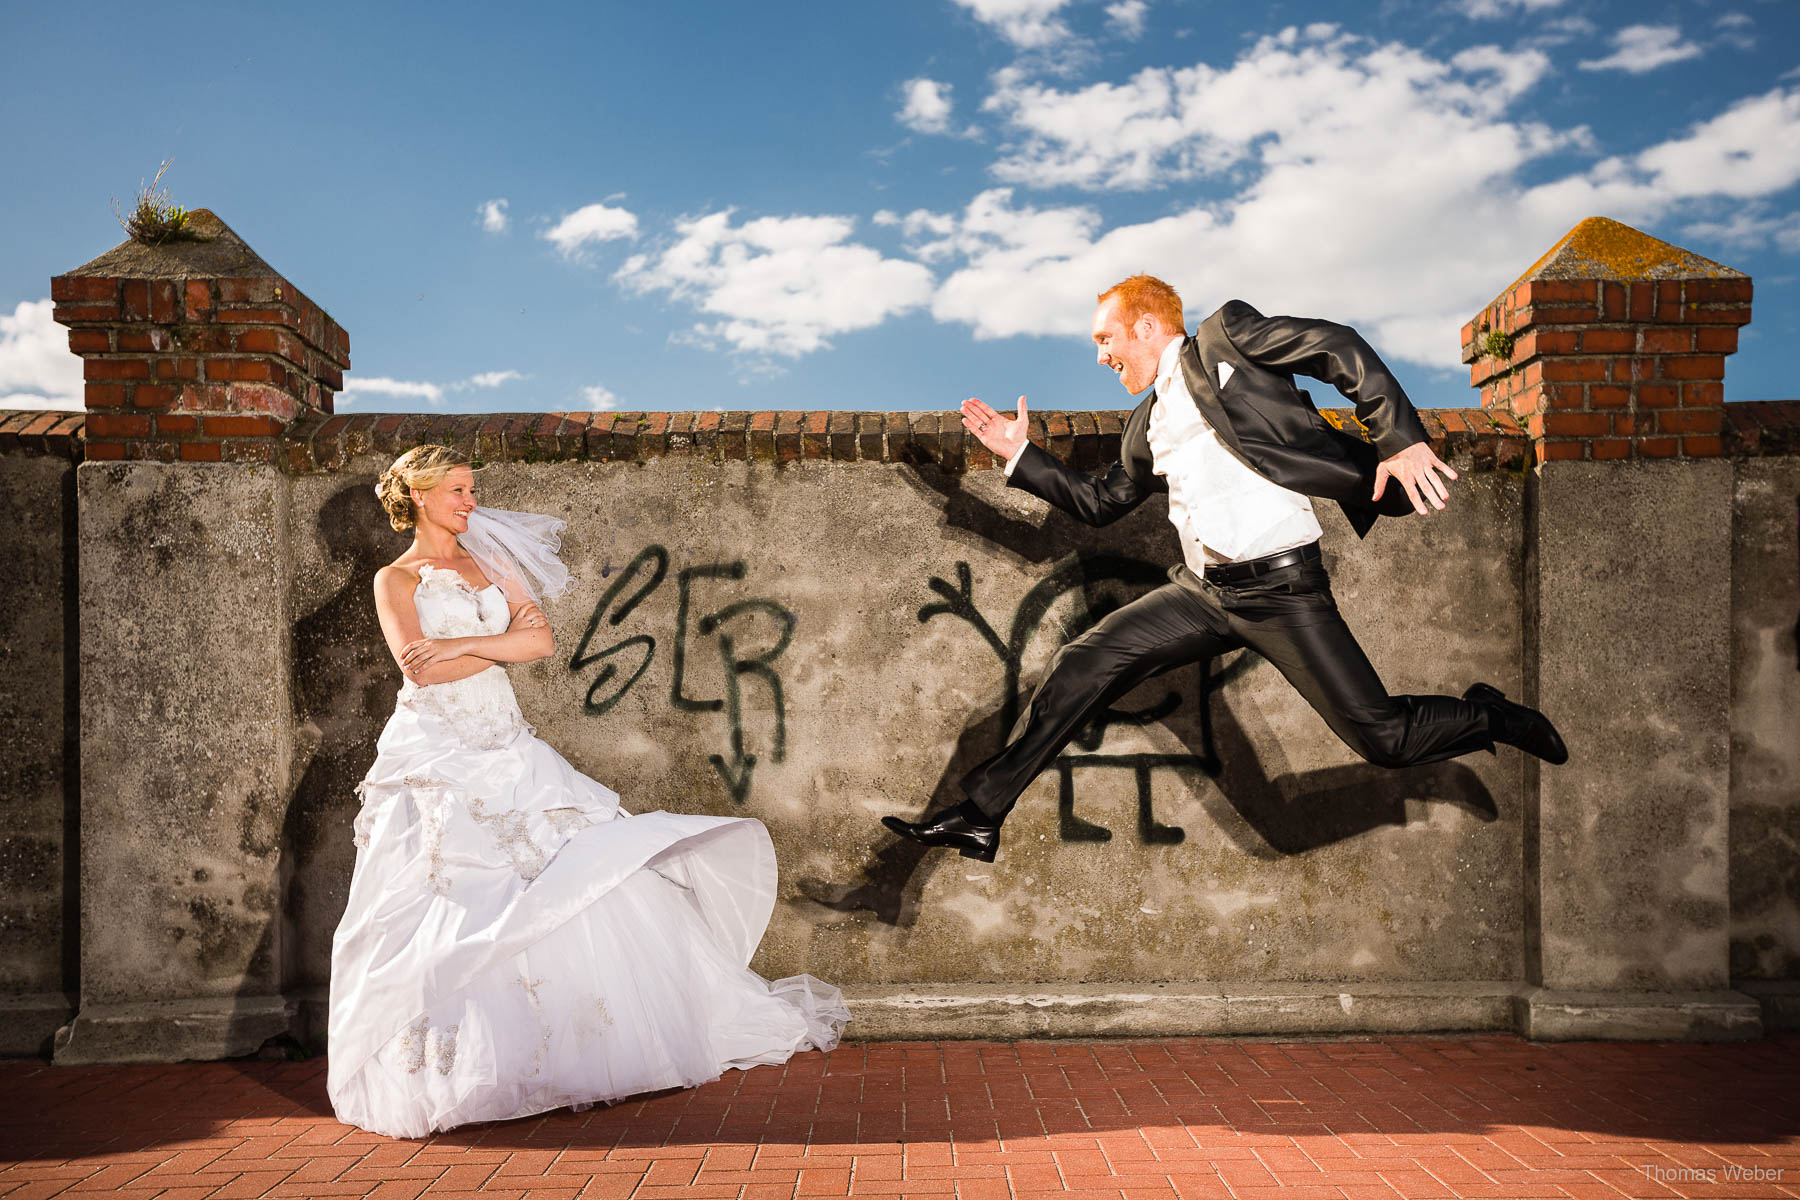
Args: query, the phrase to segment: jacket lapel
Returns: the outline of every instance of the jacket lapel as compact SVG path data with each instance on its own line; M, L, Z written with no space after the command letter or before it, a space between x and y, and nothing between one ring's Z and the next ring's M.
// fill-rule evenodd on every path
M1153 474L1153 459L1148 440L1148 428L1151 415L1159 399L1153 389L1148 397L1137 405L1127 418L1121 437L1121 459L1142 486L1159 491L1163 480Z
M1229 416L1220 398L1214 382L1217 376L1218 349L1207 328L1218 320L1216 313L1197 330L1195 335L1184 342L1179 356L1185 384L1201 414L1229 449L1242 459L1243 451Z

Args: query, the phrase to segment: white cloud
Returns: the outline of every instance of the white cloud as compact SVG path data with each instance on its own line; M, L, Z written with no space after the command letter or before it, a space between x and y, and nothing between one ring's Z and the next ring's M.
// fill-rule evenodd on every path
M1477 101L1470 97L1469 112L1479 117L1493 114L1521 95L1546 74L1550 66L1550 59L1540 51L1532 49L1518 50L1485 45L1463 50L1450 60L1450 65L1467 76L1478 77L1485 73L1490 75L1497 86L1497 105ZM1451 89L1459 100L1466 97L1458 84ZM1479 80L1471 79L1479 87Z
M1716 195L1745 198L1770 194L1800 181L1800 90L1778 90L1743 100L1716 117L1696 125L1686 136L1666 141L1637 155L1635 167L1649 175L1648 186L1658 194L1676 197Z
M728 210L676 223L676 239L656 253L633 255L614 276L621 284L637 292L664 291L719 319L695 325L693 333L705 340L722 340L738 351L795 357L827 346L832 335L876 326L888 317L920 307L929 300L933 282L930 271L917 263L884 257L875 249L847 240L854 229L853 219L835 216L762 217L734 227Z
M1106 6L1105 11L1109 20L1109 29L1116 35L1129 40L1135 40L1143 35L1149 5L1145 0L1121 0Z
M1700 243L1717 242L1745 250L1762 248L1772 243L1785 253L1800 253L1800 211L1771 215L1762 209L1736 210L1723 220L1693 222L1685 227L1683 235Z
M1447 59L1311 28L1262 39L1228 67L1140 72L1126 82L1061 92L1001 73L991 103L1022 131L994 173L1034 185L1070 184L1098 191L1208 175L1232 187L1223 199L1184 202L1153 221L1109 225L1099 205L1034 203L1007 187L984 190L958 212L887 213L908 251L943 274L930 308L936 319L968 325L976 338L1085 334L1096 292L1132 272L1151 270L1180 287L1194 321L1235 295L1269 311L1323 316L1357 325L1387 354L1410 362L1455 368L1458 328L1513 274L1580 220L1599 213L1645 227L1711 216L1708 207L1772 197L1800 181L1800 88L1750 98L1649 148L1559 172L1543 167L1553 151L1590 148L1591 132L1518 120L1508 110L1550 71L1545 54L1478 46ZM1765 223L1736 231L1784 243L1790 226Z
M637 236L638 224L636 216L627 210L603 204L591 204L566 215L542 236L553 243L565 258L578 259L588 245L617 239L632 239Z
M904 102L896 118L904 125L920 133L941 134L948 132L952 103L950 97L953 85L921 77L907 81L903 86Z
M504 198L496 198L479 205L477 210L481 216L483 229L490 233L501 233L507 230L509 222L507 213L508 201Z
M36 408L81 411L84 406L83 361L68 349L68 331L53 321L54 304L49 298L19 303L10 316L0 310L0 408Z
M1069 92L1003 73L984 107L1002 114L1023 136L991 169L1000 180L1037 187L1073 186L1091 189L1143 189L1205 174L1219 174L1259 157L1269 167L1292 168L1309 163L1340 162L1348 174L1355 159L1403 163L1421 148L1427 156L1445 150L1433 141L1453 140L1452 154L1467 148L1471 138L1509 164L1549 148L1557 141L1543 125L1495 123L1491 119L1547 71L1550 59L1540 51L1476 47L1447 64L1400 45L1369 46L1328 26L1311 26L1305 32L1292 28L1261 40L1231 67L1145 68L1124 84L1100 83Z
M1754 19L1744 12L1728 12L1717 18L1714 23L1720 41L1742 51L1750 51L1756 49L1757 41L1754 33L1755 23Z
M1520 45L1534 47L1558 47L1580 39L1589 38L1598 33L1598 27L1589 19L1579 16L1566 16L1535 22L1529 34L1521 40Z
M494 388L509 382L528 378L518 370L504 370L479 373L472 376L462 384L455 386L475 388Z
M507 369L477 373L467 378L443 384L426 381L401 380L388 377L362 378L346 375L344 391L337 394L336 403L340 405L357 403L374 394L423 401L432 408L442 408L447 393L496 388L507 383L530 378L517 370Z
M1642 74L1668 64L1700 56L1704 52L1696 43L1682 40L1680 28L1672 25L1632 25L1619 30L1613 37L1614 52L1606 58L1582 61L1578 64L1581 69L1590 71L1619 70L1634 74Z
M1558 6L1564 0L1453 0L1454 6L1472 19L1495 19L1526 12L1534 12Z
M399 380L387 377L359 378L346 374L344 388L336 397L335 404L339 407L360 402L370 395L389 396L423 401L433 408L443 407L445 389L440 385L427 382Z
M611 411L619 408L619 398L610 390L600 384L581 388L582 399L590 411Z
M1041 49L1068 38L1070 30L1055 15L1069 4L1071 0L953 0L960 6L966 9L977 19L993 28L1019 49Z

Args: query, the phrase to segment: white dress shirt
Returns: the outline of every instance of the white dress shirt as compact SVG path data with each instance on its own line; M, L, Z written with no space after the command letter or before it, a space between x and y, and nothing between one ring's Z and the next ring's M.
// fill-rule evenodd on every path
M1169 517L1179 536L1187 567L1198 575L1209 565L1263 557L1316 541L1322 532L1308 497L1266 480L1235 457L1204 418L1189 393L1179 364L1183 338L1170 342L1160 358L1156 388L1157 398L1149 420L1148 437L1155 473L1165 477L1169 490ZM1005 465L1009 478L1024 446Z

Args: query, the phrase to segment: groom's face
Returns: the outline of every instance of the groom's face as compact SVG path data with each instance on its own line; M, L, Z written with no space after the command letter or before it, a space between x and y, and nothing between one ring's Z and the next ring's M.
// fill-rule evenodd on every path
M1094 315L1093 336L1099 365L1115 372L1120 382L1129 393L1137 394L1154 384L1162 347L1154 337L1156 330L1146 326L1154 319L1145 316L1128 325L1121 317L1119 298L1113 297L1099 304Z

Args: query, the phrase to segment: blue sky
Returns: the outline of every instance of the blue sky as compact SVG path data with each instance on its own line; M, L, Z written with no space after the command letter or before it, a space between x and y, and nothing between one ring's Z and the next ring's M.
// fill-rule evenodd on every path
M1393 0L1377 5L1140 0L901 0L897 3L469 4L140 5L0 1L0 101L7 108L0 250L0 407L79 403L79 368L48 315L48 281L120 241L110 208L172 158L165 183L178 203L210 208L351 332L354 367L338 411L761 408L949 409L970 394L1003 406L1024 391L1036 407L1117 408L1129 403L1086 344L1093 293L1126 273L1150 269L1182 289L1192 323L1227 299L1356 324L1394 364L1421 407L1472 402L1456 344L1460 325L1581 217L1609 215L1755 276L1755 321L1728 367L1728 400L1800 396L1787 350L1800 332L1800 7L1787 0L1666 3L1601 0Z

